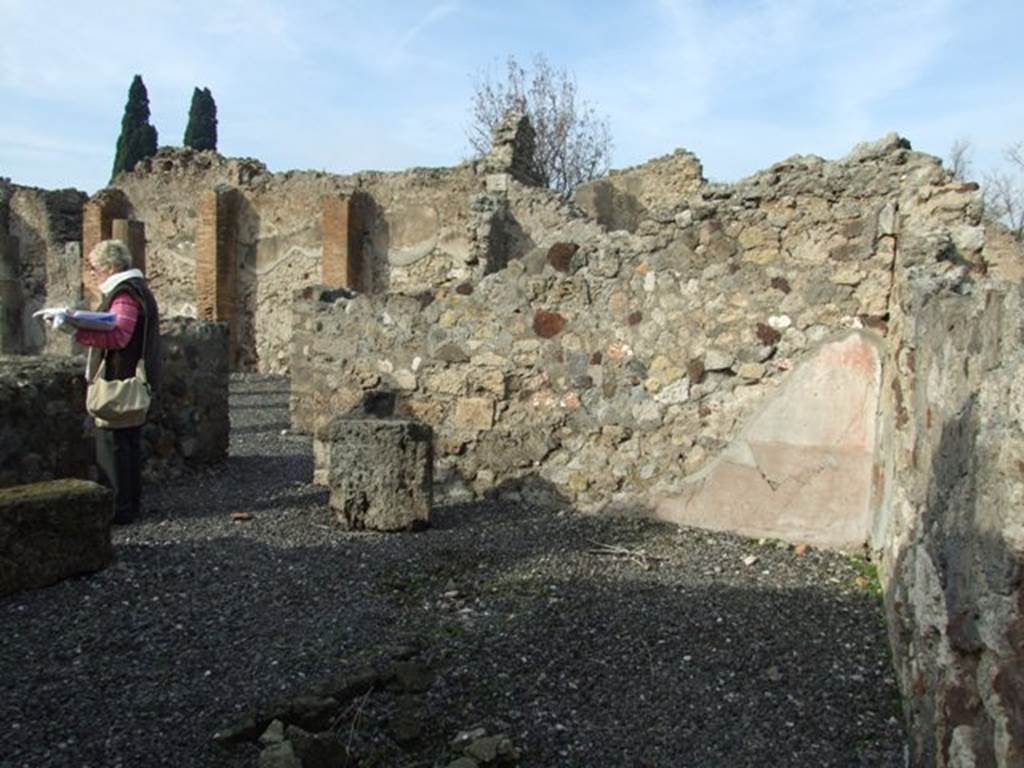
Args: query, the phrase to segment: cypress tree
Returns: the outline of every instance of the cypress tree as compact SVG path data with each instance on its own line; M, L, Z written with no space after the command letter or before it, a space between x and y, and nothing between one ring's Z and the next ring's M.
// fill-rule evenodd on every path
M111 180L120 172L132 170L139 161L155 154L157 150L157 131L149 122L150 113L147 90L140 75L135 75L130 87L120 134L118 138Z
M184 145L197 150L216 150L217 140L217 128L216 105L209 88L194 88L189 114L189 118L184 137Z

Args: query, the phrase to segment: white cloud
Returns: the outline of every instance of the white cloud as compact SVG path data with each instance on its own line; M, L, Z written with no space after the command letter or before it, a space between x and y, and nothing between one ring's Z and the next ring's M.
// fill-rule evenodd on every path
M433 6L427 14L414 23L400 38L391 55L400 57L405 49L409 46L416 37L433 24L456 11L458 5L452 1Z
M815 148L842 154L854 143L902 126L886 125L886 102L917 86L942 55L954 32L954 5L947 0L911 0L898 4L868 0L857 2L806 0L734 3L684 0L657 0L657 34L607 67L617 74L602 79L600 104L611 112L622 164L631 164L681 145L698 152L715 175L734 178L782 157L764 157L772 148L811 138ZM796 144L789 153L816 150Z

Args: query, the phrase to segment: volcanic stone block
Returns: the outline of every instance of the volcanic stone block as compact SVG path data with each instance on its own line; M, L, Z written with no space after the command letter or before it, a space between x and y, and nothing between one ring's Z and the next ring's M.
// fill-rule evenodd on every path
M556 242L549 250L547 254L547 261L555 269L560 272L567 273L570 271L572 258L579 249L579 244L568 242Z
M433 432L429 426L415 421L399 419L368 419L337 417L318 433L326 452L330 506L338 523L352 530L402 531L428 526L432 501L433 469Z
M455 415L456 424L459 428L479 431L491 429L494 423L495 404L492 399L484 397L475 397L471 398L462 398L456 402Z
M34 355L30 356L0 356L0 487L13 487L65 477L87 478L94 459L93 442L85 433L84 422L86 388L80 358Z
M107 566L113 560L110 530L113 514L112 493L89 480L62 479L0 489L0 596L22 590L44 587L74 575L97 571Z
M557 335L564 329L566 322L564 317L558 313L542 310L538 310L534 316L533 327L536 334L543 338L551 338Z

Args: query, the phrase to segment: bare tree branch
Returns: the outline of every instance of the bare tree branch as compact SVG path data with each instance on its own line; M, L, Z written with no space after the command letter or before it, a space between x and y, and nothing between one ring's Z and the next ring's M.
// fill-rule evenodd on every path
M986 215L1003 222L1017 240L1024 240L1024 184L1020 173L1015 175L1004 171L993 171L986 175L983 187L983 196Z
M969 140L961 137L954 141L949 151L948 160L947 159L949 169L954 179L962 182L967 181L971 173L973 164L971 156L973 152L973 148Z
M511 108L527 114L536 135L535 175L551 188L566 194L581 183L602 175L608 168L612 144L607 118L601 118L593 106L579 98L575 79L564 70L554 70L543 55L537 55L529 72L512 56L508 58L504 82L495 82L487 72L477 79L471 103L471 118L467 130L467 138L475 154L480 157L490 152L492 132Z
M1024 241L1024 142L1019 142L1004 149L1004 156L1007 162L1005 169L991 171L985 175L982 186L985 215L1005 224L1015 238L1020 241Z

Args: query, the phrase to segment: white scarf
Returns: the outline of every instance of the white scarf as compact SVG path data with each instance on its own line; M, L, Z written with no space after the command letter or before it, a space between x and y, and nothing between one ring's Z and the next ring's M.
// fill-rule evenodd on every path
M108 295L121 283L127 280L135 278L143 279L145 277L140 269L130 269L112 275L105 280L98 288L104 295Z

